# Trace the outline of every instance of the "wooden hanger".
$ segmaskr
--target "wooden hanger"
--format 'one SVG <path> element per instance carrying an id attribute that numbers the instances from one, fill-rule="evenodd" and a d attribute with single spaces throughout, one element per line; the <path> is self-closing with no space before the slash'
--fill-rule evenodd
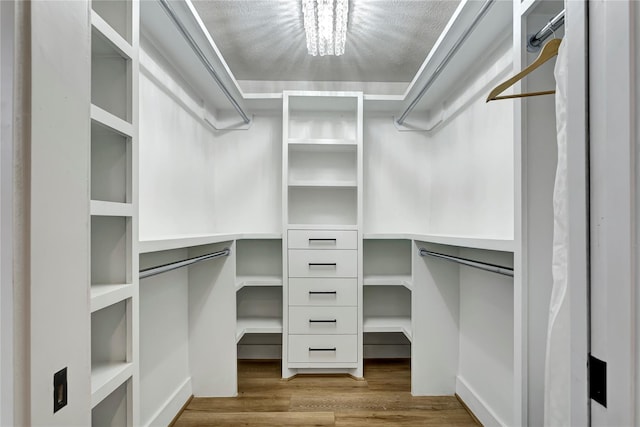
<path id="1" fill-rule="evenodd" d="M 508 95 L 498 96 L 501 93 L 519 81 L 546 62 L 558 54 L 558 50 L 562 40 L 554 38 L 544 45 L 539 55 L 534 62 L 513 77 L 499 85 L 491 91 L 487 98 L 486 102 L 496 100 L 517 98 L 553 94 L 556 90 Z"/>

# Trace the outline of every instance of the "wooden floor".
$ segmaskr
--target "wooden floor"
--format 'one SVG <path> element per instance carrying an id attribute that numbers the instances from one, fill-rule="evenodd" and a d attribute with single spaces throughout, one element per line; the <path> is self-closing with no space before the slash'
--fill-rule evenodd
<path id="1" fill-rule="evenodd" d="M 238 398 L 194 398 L 175 422 L 175 427 L 210 426 L 258 426 L 262 427 L 305 426 L 474 426 L 478 425 L 457 399 L 451 396 L 439 397 L 413 397 L 410 393 L 410 360 L 366 360 L 363 381 L 344 376 L 297 376 L 290 380 L 281 380 L 280 361 L 239 361 L 238 366 Z"/>

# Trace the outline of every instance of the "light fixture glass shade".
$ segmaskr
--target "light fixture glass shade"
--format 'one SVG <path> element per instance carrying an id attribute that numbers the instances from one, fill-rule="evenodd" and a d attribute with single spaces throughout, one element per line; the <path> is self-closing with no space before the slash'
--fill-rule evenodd
<path id="1" fill-rule="evenodd" d="M 303 17 L 305 30 L 308 53 L 313 56 L 317 56 L 334 55 L 338 56 L 344 54 L 345 49 L 348 12 L 348 0 L 302 0 Z"/>

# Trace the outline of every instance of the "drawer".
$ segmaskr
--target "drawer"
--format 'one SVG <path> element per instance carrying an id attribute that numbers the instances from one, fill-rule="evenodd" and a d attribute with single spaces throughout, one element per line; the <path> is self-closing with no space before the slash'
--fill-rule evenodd
<path id="1" fill-rule="evenodd" d="M 289 250 L 288 265 L 289 277 L 330 277 L 357 278 L 357 250 Z"/>
<path id="2" fill-rule="evenodd" d="M 357 334 L 357 307 L 330 307 L 314 306 L 312 307 L 289 307 L 289 334 Z"/>
<path id="3" fill-rule="evenodd" d="M 288 249 L 358 249 L 357 231 L 311 230 L 288 230 Z"/>
<path id="4" fill-rule="evenodd" d="M 288 350 L 289 362 L 298 363 L 350 363 L 357 362 L 357 344 L 358 342 L 357 335 L 288 335 Z"/>
<path id="5" fill-rule="evenodd" d="M 289 281 L 289 305 L 294 306 L 357 306 L 357 279 L 329 278 L 291 278 Z"/>

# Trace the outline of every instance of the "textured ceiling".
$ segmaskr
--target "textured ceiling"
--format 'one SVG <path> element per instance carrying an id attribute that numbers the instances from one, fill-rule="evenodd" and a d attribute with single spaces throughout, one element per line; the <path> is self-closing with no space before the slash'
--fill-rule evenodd
<path id="1" fill-rule="evenodd" d="M 345 54 L 339 57 L 313 57 L 307 54 L 300 0 L 194 0 L 193 3 L 236 79 L 243 80 L 296 81 L 410 82 L 458 5 L 459 0 L 349 0 L 349 17 Z"/>

